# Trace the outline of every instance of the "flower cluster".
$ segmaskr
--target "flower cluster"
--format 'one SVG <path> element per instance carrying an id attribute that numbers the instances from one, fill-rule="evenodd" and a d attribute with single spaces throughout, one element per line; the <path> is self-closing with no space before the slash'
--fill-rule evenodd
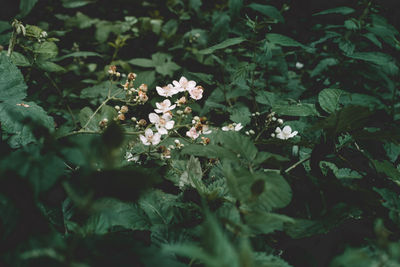
<path id="1" fill-rule="evenodd" d="M 162 87 L 156 85 L 156 90 L 159 95 L 165 98 L 163 101 L 155 103 L 156 107 L 148 116 L 151 126 L 154 126 L 155 134 L 151 128 L 147 128 L 144 135 L 140 135 L 140 139 L 144 145 L 156 145 L 160 143 L 162 135 L 168 135 L 168 132 L 173 129 L 175 125 L 174 116 L 177 115 L 181 118 L 185 117 L 193 111 L 188 105 L 188 96 L 194 100 L 198 100 L 202 98 L 204 90 L 203 86 L 197 85 L 195 81 L 190 81 L 184 77 L 180 77 L 179 81 L 174 80 L 172 83 Z M 205 119 L 201 119 L 196 116 L 192 121 L 192 127 L 185 134 L 192 139 L 197 139 L 202 134 L 206 134 L 211 132 L 205 122 Z M 172 98 L 179 93 L 184 93 L 185 95 L 175 100 L 175 102 L 171 102 Z M 162 151 L 164 158 L 168 158 L 168 147 Z M 128 82 L 127 85 L 128 90 L 132 90 Z M 176 107 L 181 107 L 183 108 L 175 111 Z"/>

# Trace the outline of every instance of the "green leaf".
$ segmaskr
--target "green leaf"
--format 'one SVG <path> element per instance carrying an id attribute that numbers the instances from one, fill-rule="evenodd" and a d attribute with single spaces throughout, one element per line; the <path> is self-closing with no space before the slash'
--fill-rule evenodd
<path id="1" fill-rule="evenodd" d="M 17 66 L 19 66 L 26 67 L 31 65 L 30 61 L 22 54 L 18 52 L 14 51 L 13 52 L 11 55 L 11 59 L 13 63 Z"/>
<path id="2" fill-rule="evenodd" d="M 325 10 L 317 13 L 313 14 L 313 16 L 319 15 L 332 14 L 338 14 L 347 15 L 352 13 L 356 11 L 354 9 L 349 7 L 343 6 L 344 7 L 339 7 Z"/>
<path id="3" fill-rule="evenodd" d="M 53 61 L 60 61 L 67 58 L 74 57 L 101 57 L 103 56 L 95 52 L 85 51 L 79 51 L 77 52 L 73 52 L 63 56 L 57 58 Z"/>
<path id="4" fill-rule="evenodd" d="M 378 192 L 382 197 L 385 201 L 381 204 L 389 210 L 389 216 L 392 221 L 398 225 L 396 226 L 400 226 L 400 197 L 397 193 L 385 188 L 374 188 L 374 191 Z"/>
<path id="5" fill-rule="evenodd" d="M 246 223 L 250 228 L 254 234 L 267 234 L 271 233 L 275 231 L 283 231 L 284 224 L 296 222 L 291 218 L 287 216 L 274 213 L 266 212 L 249 212 L 244 216 Z"/>
<path id="6" fill-rule="evenodd" d="M 0 162 L 0 168 L 2 171 L 7 170 L 14 170 L 19 175 L 25 179 L 27 179 L 31 185 L 35 196 L 36 197 L 42 192 L 49 190 L 65 172 L 65 166 L 64 161 L 53 152 L 41 153 L 41 147 L 37 145 L 28 145 L 19 149 L 8 155 L 6 159 Z"/>
<path id="7" fill-rule="evenodd" d="M 92 214 L 82 227 L 79 230 L 80 234 L 87 235 L 93 234 L 100 235 L 107 234 L 112 228 L 117 226 L 132 230 L 145 230 L 149 229 L 151 224 L 146 214 L 142 211 L 138 205 L 125 203 L 115 199 L 105 198 L 96 201 L 93 205 L 92 210 Z"/>
<path id="8" fill-rule="evenodd" d="M 107 120 L 112 121 L 116 115 L 117 114 L 116 110 L 112 107 L 107 105 L 104 105 L 99 112 L 93 115 L 94 112 L 88 107 L 84 107 L 80 112 L 78 116 L 78 118 L 82 128 L 86 130 L 98 131 L 100 130 L 99 123 L 100 121 L 104 119 L 109 119 Z"/>
<path id="9" fill-rule="evenodd" d="M 231 17 L 237 17 L 240 13 L 240 11 L 243 6 L 243 0 L 229 0 L 229 10 Z"/>
<path id="10" fill-rule="evenodd" d="M 223 164 L 223 169 L 229 189 L 232 195 L 243 203 L 253 211 L 261 212 L 270 211 L 274 209 L 282 208 L 290 203 L 292 195 L 290 186 L 282 176 L 275 172 L 255 172 L 251 173 L 239 166 L 235 166 L 230 162 L 225 161 Z"/>
<path id="11" fill-rule="evenodd" d="M 277 97 L 274 93 L 266 91 L 258 91 L 255 99 L 258 103 L 267 105 L 272 107 L 276 101 Z"/>
<path id="12" fill-rule="evenodd" d="M 242 106 L 240 107 L 234 108 L 230 110 L 231 115 L 230 116 L 230 120 L 237 123 L 241 123 L 243 127 L 250 123 L 251 119 L 251 113 L 247 106 Z"/>
<path id="13" fill-rule="evenodd" d="M 388 177 L 394 182 L 400 185 L 400 172 L 393 164 L 386 160 L 384 161 L 373 160 L 373 162 L 377 171 L 377 172 L 385 174 Z"/>
<path id="14" fill-rule="evenodd" d="M 274 6 L 269 5 L 265 5 L 253 3 L 247 6 L 250 7 L 250 8 L 264 15 L 277 20 L 278 21 L 283 23 L 284 21 L 284 19 L 279 10 L 274 7 Z"/>
<path id="15" fill-rule="evenodd" d="M 13 148 L 28 144 L 36 140 L 31 130 L 39 125 L 41 125 L 48 129 L 54 129 L 54 122 L 52 117 L 48 116 L 44 110 L 34 102 L 27 102 L 20 100 L 13 99 L 6 102 L 0 103 L 0 118 L 2 129 L 11 136 L 8 141 Z M 29 124 L 27 120 L 32 120 Z"/>
<path id="16" fill-rule="evenodd" d="M 280 115 L 297 116 L 318 116 L 319 114 L 314 104 L 303 103 L 303 104 L 284 105 L 280 104 L 272 106 L 272 111 L 273 111 Z"/>
<path id="17" fill-rule="evenodd" d="M 0 101 L 8 101 L 12 99 L 23 99 L 26 95 L 27 86 L 24 82 L 24 78 L 19 70 L 4 53 L 0 53 Z"/>
<path id="18" fill-rule="evenodd" d="M 168 225 L 173 221 L 174 217 L 173 206 L 177 198 L 177 196 L 165 193 L 160 190 L 154 189 L 144 195 L 139 199 L 139 203 L 140 207 L 146 214 L 149 218 L 152 225 Z"/>
<path id="19" fill-rule="evenodd" d="M 66 70 L 66 69 L 59 65 L 50 61 L 39 61 L 35 64 L 41 69 L 48 72 L 65 72 Z"/>
<path id="20" fill-rule="evenodd" d="M 327 69 L 331 66 L 337 65 L 340 62 L 336 59 L 334 58 L 324 58 L 326 59 L 322 59 L 315 68 L 311 71 L 310 76 L 313 77 L 314 77 L 318 75 Z"/>
<path id="21" fill-rule="evenodd" d="M 63 7 L 68 8 L 75 8 L 84 6 L 95 2 L 95 0 L 62 0 Z"/>
<path id="22" fill-rule="evenodd" d="M 85 99 L 94 99 L 96 103 L 101 103 L 108 96 L 108 92 L 111 91 L 112 94 L 115 94 L 116 90 L 118 90 L 118 87 L 114 84 L 110 83 L 109 81 L 105 81 L 91 87 L 86 88 L 81 91 L 81 97 Z"/>
<path id="23" fill-rule="evenodd" d="M 320 166 L 321 170 L 324 175 L 327 175 L 328 171 L 328 169 L 330 169 L 338 179 L 358 179 L 362 178 L 362 175 L 356 171 L 348 168 L 339 168 L 333 163 L 325 161 L 320 161 Z"/>
<path id="24" fill-rule="evenodd" d="M 281 46 L 290 47 L 304 47 L 302 44 L 291 38 L 280 34 L 272 33 L 270 33 L 266 35 L 266 37 L 271 43 L 276 44 Z"/>
<path id="25" fill-rule="evenodd" d="M 168 76 L 172 77 L 174 72 L 181 68 L 177 64 L 171 61 L 172 57 L 170 55 L 158 52 L 152 55 L 152 61 L 155 67 L 156 71 L 157 72 L 164 76 Z"/>
<path id="26" fill-rule="evenodd" d="M 138 87 L 142 84 L 146 84 L 151 88 L 154 84 L 156 80 L 156 71 L 152 70 L 151 71 L 147 71 L 137 72 L 137 77 L 134 83 L 135 86 Z"/>
<path id="27" fill-rule="evenodd" d="M 34 53 L 37 54 L 37 61 L 44 61 L 55 58 L 56 57 L 58 53 L 58 49 L 57 45 L 53 42 L 46 42 L 48 41 L 40 43 L 35 43 L 34 46 Z"/>
<path id="28" fill-rule="evenodd" d="M 129 63 L 136 66 L 147 68 L 147 67 L 152 68 L 156 66 L 153 60 L 144 58 L 136 58 L 128 61 L 128 63 Z"/>
<path id="29" fill-rule="evenodd" d="M 235 38 L 231 38 L 224 41 L 218 44 L 208 48 L 198 51 L 199 54 L 206 55 L 211 54 L 217 50 L 223 49 L 231 46 L 239 44 L 246 40 L 242 37 L 237 37 Z"/>
<path id="30" fill-rule="evenodd" d="M 0 33 L 4 33 L 3 32 L 8 30 L 11 29 L 11 24 L 7 21 L 0 21 Z"/>
<path id="31" fill-rule="evenodd" d="M 19 7 L 20 9 L 20 13 L 21 17 L 24 17 L 29 14 L 32 9 L 36 4 L 38 0 L 21 0 L 20 3 Z"/>
<path id="32" fill-rule="evenodd" d="M 343 90 L 337 89 L 325 89 L 320 92 L 318 96 L 318 100 L 320 105 L 323 110 L 329 113 L 331 113 L 335 111 L 339 108 L 339 101 L 342 94 L 345 93 Z"/>

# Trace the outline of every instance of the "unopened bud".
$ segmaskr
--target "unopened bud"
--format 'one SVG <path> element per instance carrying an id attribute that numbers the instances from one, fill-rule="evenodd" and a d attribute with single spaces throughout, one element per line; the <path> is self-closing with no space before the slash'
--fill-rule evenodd
<path id="1" fill-rule="evenodd" d="M 187 106 L 184 110 L 183 112 L 186 114 L 190 114 L 192 112 L 192 108 L 191 108 Z"/>
<path id="2" fill-rule="evenodd" d="M 137 121 L 136 117 L 131 117 L 131 119 L 134 123 L 135 122 Z"/>
<path id="3" fill-rule="evenodd" d="M 279 124 L 283 124 L 283 120 L 282 119 L 278 119 L 277 121 Z"/>
<path id="4" fill-rule="evenodd" d="M 147 121 L 145 119 L 141 119 L 138 121 L 138 125 L 143 127 L 147 125 Z"/>
<path id="5" fill-rule="evenodd" d="M 178 115 L 182 115 L 184 111 L 181 110 L 177 110 L 176 112 Z"/>
<path id="6" fill-rule="evenodd" d="M 121 121 L 124 121 L 125 119 L 125 115 L 123 113 L 119 113 L 121 114 L 118 114 L 117 119 Z"/>
<path id="7" fill-rule="evenodd" d="M 132 73 L 129 73 L 127 77 L 128 81 L 134 81 L 136 79 L 137 75 L 136 74 L 131 72 Z"/>
<path id="8" fill-rule="evenodd" d="M 120 106 L 116 105 L 114 108 L 118 111 L 120 110 Z"/>
<path id="9" fill-rule="evenodd" d="M 147 84 L 142 84 L 139 86 L 139 90 L 145 92 L 149 91 L 148 90 L 148 88 Z"/>
<path id="10" fill-rule="evenodd" d="M 250 131 L 249 129 L 249 133 L 253 135 L 255 134 L 255 131 L 251 129 Z"/>
<path id="11" fill-rule="evenodd" d="M 128 107 L 124 105 L 124 106 L 121 107 L 120 112 L 125 114 L 126 113 L 128 112 Z"/>

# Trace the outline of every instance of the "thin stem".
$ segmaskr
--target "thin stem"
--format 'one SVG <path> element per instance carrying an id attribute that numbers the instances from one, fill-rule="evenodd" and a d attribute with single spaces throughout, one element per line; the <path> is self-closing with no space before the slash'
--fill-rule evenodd
<path id="1" fill-rule="evenodd" d="M 297 162 L 288 168 L 283 172 L 287 173 L 291 171 L 291 170 L 295 168 L 299 165 L 307 161 L 312 157 L 310 156 L 307 157 Z"/>

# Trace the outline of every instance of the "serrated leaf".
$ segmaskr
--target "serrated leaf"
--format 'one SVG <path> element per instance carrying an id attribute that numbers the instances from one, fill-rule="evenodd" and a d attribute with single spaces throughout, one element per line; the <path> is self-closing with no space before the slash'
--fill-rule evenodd
<path id="1" fill-rule="evenodd" d="M 319 103 L 322 109 L 329 113 L 331 113 L 337 110 L 339 106 L 339 102 L 340 98 L 344 92 L 343 90 L 337 89 L 324 89 L 319 93 L 318 98 Z"/>
<path id="2" fill-rule="evenodd" d="M 78 118 L 82 128 L 86 130 L 98 131 L 100 130 L 99 123 L 100 121 L 104 119 L 109 119 L 107 120 L 112 121 L 116 115 L 116 111 L 113 107 L 106 105 L 104 105 L 98 113 L 94 114 L 94 112 L 88 107 L 84 107 L 79 113 Z"/>
<path id="3" fill-rule="evenodd" d="M 67 58 L 74 57 L 101 57 L 103 56 L 95 52 L 85 51 L 79 51 L 77 52 L 73 52 L 57 58 L 53 61 L 60 61 Z"/>
<path id="4" fill-rule="evenodd" d="M 128 61 L 128 63 L 129 63 L 136 66 L 147 68 L 152 68 L 156 66 L 153 60 L 144 58 L 136 58 Z"/>
<path id="5" fill-rule="evenodd" d="M 21 100 L 17 100 L 13 99 L 6 102 L 0 103 L 0 118 L 2 129 L 7 133 L 11 135 L 8 141 L 13 148 L 28 144 L 36 140 L 32 132 L 32 128 L 39 124 L 49 129 L 54 129 L 54 122 L 52 117 L 48 116 L 46 112 L 39 106 L 33 102 L 26 102 Z M 30 124 L 25 120 L 31 120 Z"/>
<path id="6" fill-rule="evenodd" d="M 36 66 L 45 71 L 50 72 L 62 72 L 66 71 L 66 69 L 59 65 L 50 61 L 39 61 L 35 63 Z"/>
<path id="7" fill-rule="evenodd" d="M 276 44 L 281 46 L 290 47 L 304 47 L 302 44 L 291 38 L 280 34 L 272 33 L 270 33 L 266 35 L 266 37 L 271 43 Z"/>
<path id="8" fill-rule="evenodd" d="M 168 76 L 172 77 L 174 72 L 181 68 L 177 64 L 171 61 L 173 59 L 170 55 L 158 52 L 152 55 L 152 60 L 154 67 L 155 65 L 156 72 L 157 72 L 164 76 Z"/>
<path id="9" fill-rule="evenodd" d="M 11 55 L 11 59 L 13 63 L 17 66 L 19 66 L 26 67 L 31 65 L 31 64 L 27 58 L 22 54 L 18 52 L 14 51 L 13 52 Z"/>
<path id="10" fill-rule="evenodd" d="M 347 15 L 352 13 L 356 11 L 354 9 L 349 7 L 343 6 L 344 7 L 339 7 L 325 10 L 317 13 L 313 14 L 313 16 L 319 15 L 332 14 L 336 13 L 337 14 Z"/>
<path id="11" fill-rule="evenodd" d="M 386 160 L 384 161 L 372 160 L 377 172 L 385 174 L 388 177 L 394 182 L 400 185 L 400 172 L 393 164 Z"/>
<path id="12" fill-rule="evenodd" d="M 279 214 L 267 212 L 249 212 L 244 216 L 246 223 L 250 228 L 254 234 L 267 234 L 271 233 L 275 231 L 282 231 L 284 224 L 296 222 L 291 218 L 287 216 Z"/>
<path id="13" fill-rule="evenodd" d="M 199 54 L 206 55 L 211 54 L 217 50 L 223 49 L 231 46 L 239 44 L 246 40 L 242 37 L 237 37 L 235 38 L 231 38 L 224 41 L 218 44 L 208 48 L 198 51 Z"/>
<path id="14" fill-rule="evenodd" d="M 83 235 L 90 235 L 94 234 L 99 235 L 107 234 L 114 227 L 122 227 L 131 230 L 145 230 L 149 229 L 151 224 L 146 214 L 135 204 L 129 204 L 115 199 L 107 198 L 96 200 L 91 209 L 91 215 L 88 219 L 79 229 L 79 233 Z"/>
<path id="15" fill-rule="evenodd" d="M 96 2 L 93 0 L 62 0 L 63 7 L 68 8 L 75 8 L 84 6 Z"/>
<path id="16" fill-rule="evenodd" d="M 231 110 L 230 111 L 231 115 L 230 116 L 230 120 L 236 123 L 241 123 L 243 127 L 250 123 L 251 119 L 251 113 L 249 109 L 247 107 L 243 106 L 242 107 L 234 108 Z"/>
<path id="17" fill-rule="evenodd" d="M 56 57 L 58 53 L 58 49 L 57 45 L 53 42 L 49 42 L 45 41 L 46 42 L 39 43 L 35 43 L 33 52 L 36 54 L 37 54 L 37 61 L 45 61 Z"/>
<path id="18" fill-rule="evenodd" d="M 273 111 L 280 115 L 297 116 L 318 116 L 319 114 L 314 104 L 303 103 L 303 104 L 283 105 L 279 104 L 272 107 L 272 111 Z"/>
<path id="19" fill-rule="evenodd" d="M 269 5 L 265 5 L 253 3 L 247 6 L 254 10 L 261 13 L 262 14 L 274 19 L 275 19 L 280 22 L 284 22 L 284 19 L 278 9 L 273 6 Z"/>
<path id="20" fill-rule="evenodd" d="M 18 69 L 10 60 L 5 54 L 6 53 L 1 53 L 0 56 L 0 101 L 8 101 L 14 99 L 23 99 L 26 95 L 27 86 L 24 82 L 24 79 L 21 73 Z"/>
<path id="21" fill-rule="evenodd" d="M 313 77 L 314 77 L 318 75 L 327 69 L 331 66 L 337 65 L 340 62 L 336 59 L 334 58 L 324 58 L 326 59 L 322 59 L 315 68 L 311 71 L 310 76 Z"/>
<path id="22" fill-rule="evenodd" d="M 263 104 L 270 106 L 271 106 L 276 102 L 276 98 L 277 98 L 275 94 L 271 92 L 265 91 L 258 91 L 255 99 L 258 103 Z"/>
<path id="23" fill-rule="evenodd" d="M 108 80 L 104 82 L 100 83 L 91 87 L 86 88 L 81 91 L 81 97 L 85 99 L 93 99 L 97 101 L 99 103 L 104 100 L 107 96 L 109 91 L 111 91 L 113 95 L 118 89 L 118 88 L 115 84 L 111 84 Z"/>

